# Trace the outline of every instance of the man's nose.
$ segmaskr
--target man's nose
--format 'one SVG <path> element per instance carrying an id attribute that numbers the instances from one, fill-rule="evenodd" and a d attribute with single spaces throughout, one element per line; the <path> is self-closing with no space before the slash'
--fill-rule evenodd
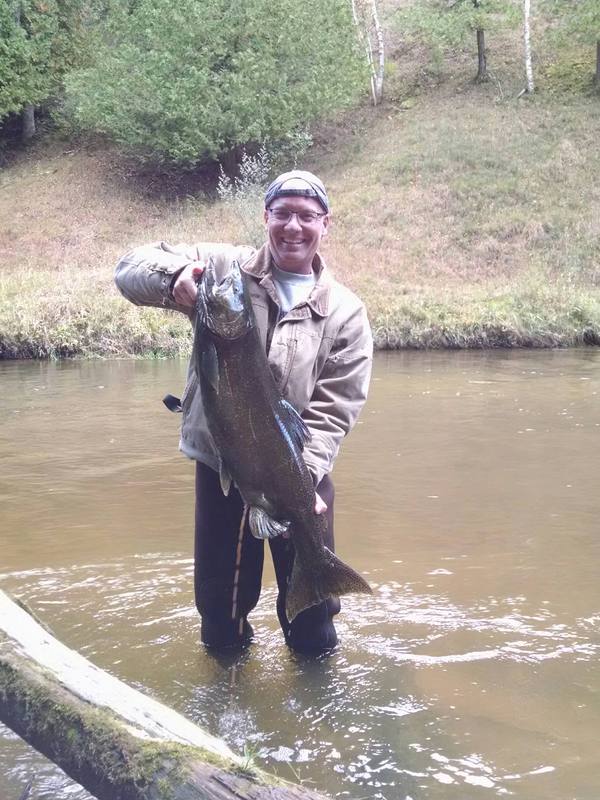
<path id="1" fill-rule="evenodd" d="M 284 228 L 291 228 L 298 230 L 302 228 L 299 221 L 297 212 L 290 212 L 291 214 L 290 218 L 286 224 Z"/>

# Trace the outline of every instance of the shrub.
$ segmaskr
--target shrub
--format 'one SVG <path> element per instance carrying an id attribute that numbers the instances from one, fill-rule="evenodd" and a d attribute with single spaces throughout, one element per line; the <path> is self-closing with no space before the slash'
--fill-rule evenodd
<path id="1" fill-rule="evenodd" d="M 306 128 L 306 124 L 354 101 L 361 84 L 364 66 L 358 50 L 349 3 L 343 0 L 296 3 L 286 0 L 274 3 L 263 0 L 179 0 L 139 0 L 129 12 L 118 5 L 107 23 L 95 66 L 74 72 L 68 77 L 66 111 L 78 127 L 106 134 L 144 160 L 190 166 L 220 157 L 249 143 L 284 140 L 289 134 Z"/>

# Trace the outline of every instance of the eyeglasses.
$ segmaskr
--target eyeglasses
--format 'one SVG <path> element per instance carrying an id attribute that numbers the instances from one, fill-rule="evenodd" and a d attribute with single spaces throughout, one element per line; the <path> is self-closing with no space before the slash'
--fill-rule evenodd
<path id="1" fill-rule="evenodd" d="M 327 212 L 322 213 L 311 211 L 294 212 L 284 207 L 279 207 L 275 208 L 268 208 L 267 210 L 273 219 L 279 223 L 285 224 L 289 223 L 293 216 L 295 215 L 300 225 L 310 225 L 315 223 L 322 217 L 326 216 Z"/>

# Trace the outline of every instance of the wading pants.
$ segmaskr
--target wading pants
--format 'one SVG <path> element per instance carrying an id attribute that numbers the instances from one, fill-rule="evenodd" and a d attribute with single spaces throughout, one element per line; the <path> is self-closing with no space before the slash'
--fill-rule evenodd
<path id="1" fill-rule="evenodd" d="M 245 643 L 252 637 L 252 629 L 246 617 L 256 605 L 260 596 L 265 543 L 252 535 L 247 521 L 240 535 L 243 502 L 238 491 L 232 487 L 227 498 L 222 492 L 218 473 L 197 461 L 196 470 L 195 564 L 195 601 L 202 620 L 201 639 L 207 646 L 220 648 Z M 338 598 L 331 598 L 300 613 L 290 624 L 285 616 L 285 602 L 288 577 L 291 573 L 294 555 L 290 540 L 280 536 L 269 540 L 278 586 L 277 613 L 287 644 L 299 652 L 311 653 L 324 651 L 337 645 L 337 637 L 332 618 L 341 609 Z M 327 534 L 324 544 L 334 551 L 333 522 L 334 485 L 328 475 L 318 484 L 317 491 L 327 504 Z"/>

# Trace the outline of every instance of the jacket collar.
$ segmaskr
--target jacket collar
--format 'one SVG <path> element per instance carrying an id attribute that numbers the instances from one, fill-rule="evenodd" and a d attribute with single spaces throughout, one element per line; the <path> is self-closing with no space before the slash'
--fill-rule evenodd
<path id="1" fill-rule="evenodd" d="M 323 258 L 318 253 L 314 256 L 312 267 L 316 277 L 316 282 L 307 299 L 306 303 L 314 313 L 322 317 L 327 317 L 329 313 L 329 301 L 331 288 L 333 280 Z M 268 243 L 266 243 L 245 262 L 240 265 L 242 271 L 253 277 L 272 295 L 270 289 L 274 290 L 272 275 L 272 257 Z"/>

